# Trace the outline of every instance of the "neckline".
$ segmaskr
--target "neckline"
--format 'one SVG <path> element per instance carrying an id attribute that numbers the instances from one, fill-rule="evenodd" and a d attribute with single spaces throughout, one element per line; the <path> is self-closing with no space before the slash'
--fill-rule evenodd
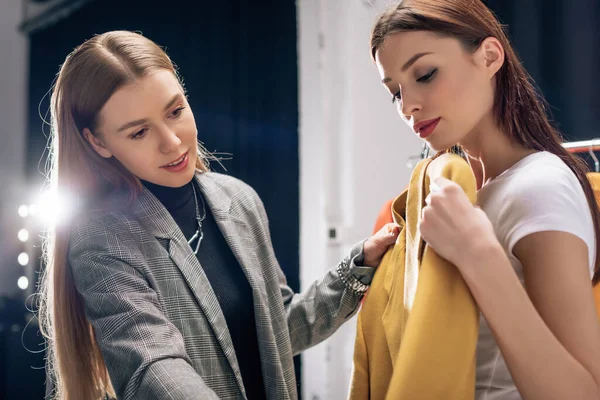
<path id="1" fill-rule="evenodd" d="M 143 185 L 164 205 L 166 209 L 170 211 L 178 209 L 184 206 L 189 202 L 193 200 L 194 195 L 193 182 L 193 178 L 190 182 L 180 187 L 169 187 L 156 184 L 146 181 L 142 181 Z"/>
<path id="2" fill-rule="evenodd" d="M 481 187 L 478 191 L 480 191 L 492 184 L 501 180 L 510 175 L 519 167 L 532 159 L 548 153 L 547 151 L 537 151 L 524 157 L 519 160 L 500 174 L 488 181 L 488 183 Z"/>

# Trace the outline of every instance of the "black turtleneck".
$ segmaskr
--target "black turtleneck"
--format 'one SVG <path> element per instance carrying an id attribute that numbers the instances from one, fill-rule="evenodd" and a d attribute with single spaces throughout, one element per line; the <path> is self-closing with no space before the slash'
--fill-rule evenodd
<path id="1" fill-rule="evenodd" d="M 202 223 L 202 228 L 204 235 L 197 257 L 216 295 L 224 315 L 236 354 L 248 400 L 262 400 L 266 398 L 263 381 L 251 287 L 239 263 L 228 245 L 215 220 L 208 205 L 204 199 L 206 217 Z M 197 227 L 193 185 L 193 181 L 179 188 L 164 187 L 147 182 L 142 182 L 161 202 L 172 216 L 188 241 L 195 234 Z M 196 185 L 196 190 L 201 216 L 203 195 Z M 196 242 L 191 246 L 194 251 Z"/>

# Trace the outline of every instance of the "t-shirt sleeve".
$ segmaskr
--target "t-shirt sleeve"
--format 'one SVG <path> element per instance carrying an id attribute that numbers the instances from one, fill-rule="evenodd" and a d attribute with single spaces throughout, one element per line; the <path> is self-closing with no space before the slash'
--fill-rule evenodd
<path id="1" fill-rule="evenodd" d="M 592 222 L 588 203 L 582 188 L 575 176 L 568 171 L 558 169 L 554 171 L 545 170 L 525 177 L 516 182 L 507 195 L 499 217 L 499 222 L 503 229 L 508 252 L 512 254 L 514 246 L 523 238 L 534 233 L 546 231 L 558 231 L 570 233 L 584 240 L 589 250 L 593 244 L 593 225 L 592 229 L 592 235 L 590 239 L 590 226 Z"/>

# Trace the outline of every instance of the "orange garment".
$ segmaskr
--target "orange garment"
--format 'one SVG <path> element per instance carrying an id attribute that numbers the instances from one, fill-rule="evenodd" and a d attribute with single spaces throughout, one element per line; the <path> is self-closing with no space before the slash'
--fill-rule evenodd
<path id="1" fill-rule="evenodd" d="M 381 209 L 377 217 L 373 230 L 373 234 L 377 233 L 385 224 L 393 222 L 392 210 L 391 210 L 394 199 L 390 199 L 392 200 L 387 201 Z M 365 299 L 368 293 L 368 289 L 361 301 L 361 304 Z"/>
<path id="2" fill-rule="evenodd" d="M 377 217 L 373 230 L 373 234 L 379 231 L 385 224 L 393 222 L 393 218 L 391 209 L 394 199 L 390 199 L 392 200 L 387 201 L 381 209 Z"/>
<path id="3" fill-rule="evenodd" d="M 595 195 L 597 203 L 600 205 L 600 173 L 588 173 L 587 175 Z M 599 319 L 600 317 L 600 283 L 594 287 L 594 295 L 596 307 L 598 314 Z"/>
<path id="4" fill-rule="evenodd" d="M 588 173 L 587 176 L 595 195 L 597 203 L 600 204 L 600 173 Z"/>

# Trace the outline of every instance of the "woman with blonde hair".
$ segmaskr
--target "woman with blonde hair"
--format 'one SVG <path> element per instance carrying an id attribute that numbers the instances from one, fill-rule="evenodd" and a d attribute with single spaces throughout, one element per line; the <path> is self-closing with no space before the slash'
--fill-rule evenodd
<path id="1" fill-rule="evenodd" d="M 95 36 L 74 50 L 62 65 L 51 98 L 52 132 L 51 188 L 76 200 L 71 219 L 52 228 L 46 244 L 46 268 L 42 288 L 41 321 L 49 340 L 49 367 L 56 399 L 93 400 L 109 397 L 124 399 L 297 399 L 297 391 L 292 356 L 326 339 L 355 313 L 379 261 L 398 231 L 389 226 L 353 248 L 350 255 L 300 295 L 289 288 L 272 249 L 267 218 L 262 202 L 251 187 L 232 177 L 209 172 L 206 154 L 199 145 L 194 117 L 171 60 L 158 45 L 136 33 L 117 31 Z"/>

